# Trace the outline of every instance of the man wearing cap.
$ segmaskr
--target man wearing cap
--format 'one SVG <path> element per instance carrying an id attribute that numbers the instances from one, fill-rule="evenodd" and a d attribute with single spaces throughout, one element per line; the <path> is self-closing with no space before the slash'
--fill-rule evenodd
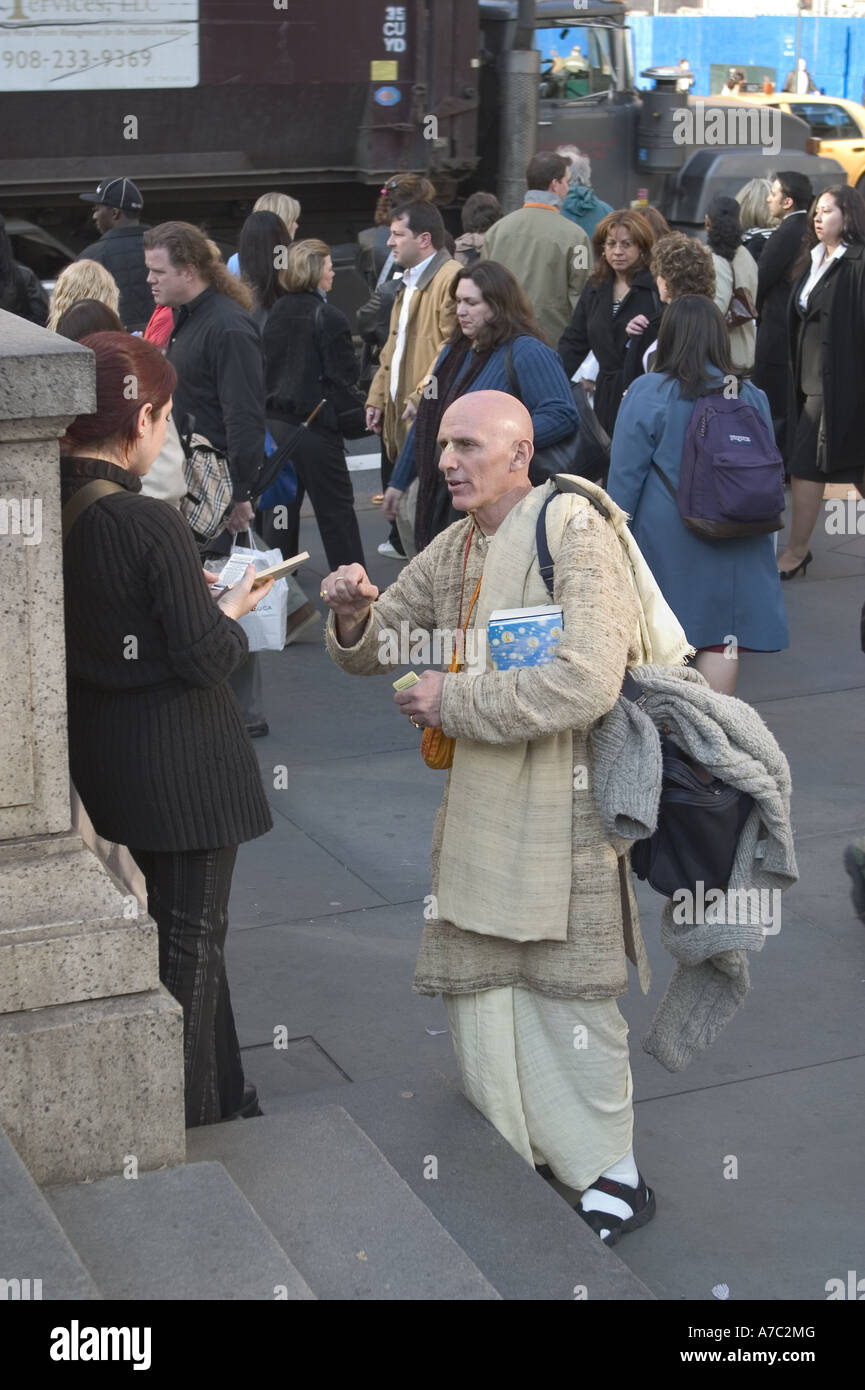
<path id="1" fill-rule="evenodd" d="M 119 315 L 128 331 L 144 330 L 154 308 L 154 301 L 147 279 L 148 273 L 144 257 L 143 238 L 146 227 L 139 219 L 143 206 L 143 198 L 137 186 L 128 177 L 102 180 L 94 193 L 79 194 L 81 200 L 94 204 L 93 221 L 101 234 L 100 239 L 81 251 L 79 259 L 91 259 L 100 263 L 112 274 L 119 288 Z"/>

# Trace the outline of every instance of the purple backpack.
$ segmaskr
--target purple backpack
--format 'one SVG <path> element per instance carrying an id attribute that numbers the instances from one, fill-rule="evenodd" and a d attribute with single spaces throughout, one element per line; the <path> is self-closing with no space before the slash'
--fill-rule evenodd
<path id="1" fill-rule="evenodd" d="M 699 535 L 712 538 L 736 538 L 780 531 L 785 503 L 783 462 L 772 433 L 759 411 L 739 398 L 727 399 L 721 392 L 715 392 L 697 398 L 684 438 L 678 491 L 658 466 L 653 464 L 677 504 L 685 526 Z"/>

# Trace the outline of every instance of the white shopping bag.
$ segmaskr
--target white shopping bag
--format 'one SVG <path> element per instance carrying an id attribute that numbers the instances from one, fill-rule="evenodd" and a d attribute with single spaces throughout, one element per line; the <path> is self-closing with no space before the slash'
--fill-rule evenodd
<path id="1" fill-rule="evenodd" d="M 280 651 L 285 647 L 286 624 L 288 615 L 289 591 L 287 580 L 283 578 L 276 580 L 269 594 L 259 602 L 256 608 L 237 621 L 247 634 L 250 652 L 269 650 Z M 235 577 L 240 577 L 235 568 L 238 562 L 243 566 L 254 563 L 258 572 L 283 561 L 283 555 L 279 549 L 258 548 L 260 544 L 258 536 L 252 532 L 253 547 L 233 546 L 229 561 Z"/>

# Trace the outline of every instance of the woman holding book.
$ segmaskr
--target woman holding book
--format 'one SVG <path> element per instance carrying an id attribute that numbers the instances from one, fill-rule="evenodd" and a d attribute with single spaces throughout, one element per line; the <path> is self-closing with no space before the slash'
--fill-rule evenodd
<path id="1" fill-rule="evenodd" d="M 495 261 L 480 261 L 457 272 L 451 287 L 457 321 L 450 339 L 435 364 L 430 382 L 422 394 L 417 415 L 395 466 L 384 500 L 385 516 L 394 517 L 399 500 L 416 476 L 418 482 L 414 540 L 419 551 L 458 517 L 438 468 L 437 436 L 441 420 L 450 403 L 468 392 L 490 390 L 511 393 L 508 365 L 519 382 L 521 396 L 531 416 L 536 449 L 573 436 L 579 424 L 570 386 L 557 354 L 546 345 L 528 299 L 511 272 Z"/>
<path id="2" fill-rule="evenodd" d="M 162 447 L 176 377 L 174 369 L 155 345 L 126 333 L 100 332 L 81 340 L 96 358 L 96 411 L 75 418 L 60 444 L 64 533 L 64 586 L 70 763 L 73 781 L 99 837 L 128 846 L 146 881 L 149 912 L 158 927 L 160 980 L 183 1006 L 186 1123 L 189 1127 L 260 1112 L 254 1087 L 246 1088 L 223 959 L 230 888 L 238 845 L 270 831 L 272 822 L 256 761 L 228 677 L 248 653 L 247 637 L 237 622 L 270 591 L 273 581 L 253 591 L 254 569 L 216 601 L 203 574 L 192 532 L 178 511 L 166 502 L 141 495 L 141 481 Z M 131 379 L 138 386 L 133 400 L 126 389 Z"/>

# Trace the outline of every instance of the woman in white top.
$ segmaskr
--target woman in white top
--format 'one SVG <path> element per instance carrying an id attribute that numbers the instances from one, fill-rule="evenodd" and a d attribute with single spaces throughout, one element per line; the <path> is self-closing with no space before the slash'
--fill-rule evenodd
<path id="1" fill-rule="evenodd" d="M 758 276 L 756 262 L 743 245 L 743 235 L 739 217 L 739 205 L 734 198 L 717 194 L 711 201 L 705 220 L 709 248 L 712 253 L 715 272 L 716 288 L 714 302 L 723 315 L 727 314 L 735 288 L 744 288 L 748 293 L 752 307 L 756 302 Z M 754 365 L 756 338 L 756 321 L 752 319 L 730 330 L 731 359 L 735 372 L 749 373 Z"/>
<path id="2" fill-rule="evenodd" d="M 788 308 L 795 407 L 798 415 L 789 466 L 792 482 L 792 522 L 786 549 L 778 559 L 782 580 L 806 571 L 812 557 L 808 544 L 819 513 L 827 482 L 862 484 L 865 461 L 865 200 L 850 186 L 835 186 L 820 193 L 809 214 L 805 248 L 793 272 L 794 285 Z"/>

